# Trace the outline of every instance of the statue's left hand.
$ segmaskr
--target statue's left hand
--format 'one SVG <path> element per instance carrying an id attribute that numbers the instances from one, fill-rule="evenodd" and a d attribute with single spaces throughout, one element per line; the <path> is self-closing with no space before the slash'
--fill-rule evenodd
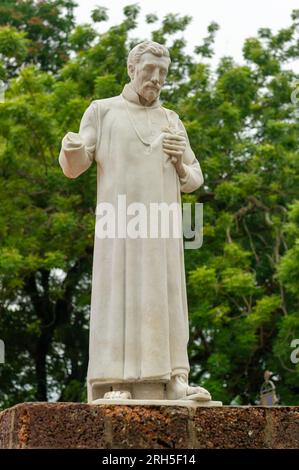
<path id="1" fill-rule="evenodd" d="M 171 160 L 174 165 L 179 176 L 181 177 L 185 176 L 185 170 L 183 166 L 183 155 L 186 148 L 186 140 L 185 136 L 180 133 L 179 134 L 165 133 L 162 146 L 165 153 L 171 157 Z"/>

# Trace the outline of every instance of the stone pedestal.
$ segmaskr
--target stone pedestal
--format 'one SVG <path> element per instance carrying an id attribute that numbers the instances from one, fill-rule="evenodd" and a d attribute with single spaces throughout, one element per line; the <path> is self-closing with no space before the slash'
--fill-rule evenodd
<path id="1" fill-rule="evenodd" d="M 175 407 L 179 406 L 184 407 L 190 407 L 194 408 L 201 407 L 213 407 L 222 406 L 222 402 L 218 401 L 198 401 L 190 399 L 167 400 L 165 399 L 152 399 L 148 398 L 138 399 L 121 399 L 117 398 L 111 399 L 107 399 L 103 398 L 92 401 L 91 404 L 96 405 L 106 405 L 110 406 L 112 404 L 116 405 L 135 406 L 152 406 Z M 145 398 L 147 394 L 145 386 L 144 391 L 145 391 L 144 396 Z"/>
<path id="2" fill-rule="evenodd" d="M 96 405 L 69 403 L 23 403 L 0 413 L 0 448 L 30 449 L 35 448 L 88 448 L 111 449 L 115 448 L 128 449 L 145 448 L 165 449 L 178 448 L 182 449 L 223 448 L 299 448 L 299 407 L 202 407 L 194 408 L 170 406 L 126 405 Z"/>

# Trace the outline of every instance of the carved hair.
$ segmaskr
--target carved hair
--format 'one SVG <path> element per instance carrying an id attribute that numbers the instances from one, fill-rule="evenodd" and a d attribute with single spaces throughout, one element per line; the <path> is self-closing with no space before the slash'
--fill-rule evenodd
<path id="1" fill-rule="evenodd" d="M 170 55 L 168 50 L 165 46 L 153 41 L 144 41 L 144 42 L 137 44 L 130 52 L 128 56 L 127 62 L 127 66 L 131 65 L 135 68 L 136 64 L 140 62 L 140 59 L 143 54 L 149 52 L 155 55 L 160 57 L 164 56 L 168 57 L 170 62 Z"/>

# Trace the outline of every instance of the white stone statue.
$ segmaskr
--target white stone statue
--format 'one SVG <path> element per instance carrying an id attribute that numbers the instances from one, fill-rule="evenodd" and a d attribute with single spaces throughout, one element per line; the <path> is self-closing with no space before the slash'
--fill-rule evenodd
<path id="1" fill-rule="evenodd" d="M 88 402 L 99 402 L 103 399 L 152 400 L 196 400 L 207 402 L 211 400 L 209 392 L 201 387 L 188 386 L 189 363 L 187 352 L 189 333 L 185 277 L 183 237 L 176 238 L 132 237 L 117 233 L 115 237 L 99 237 L 96 230 L 94 249 L 91 304 L 88 380 Z M 161 105 L 159 97 L 171 61 L 167 47 L 147 40 L 133 48 L 128 57 L 128 74 L 131 80 L 119 96 L 93 101 L 82 116 L 79 133 L 68 132 L 63 139 L 59 161 L 65 176 L 75 178 L 89 168 L 94 160 L 97 165 L 97 207 L 102 203 L 108 203 L 117 208 L 119 194 L 125 196 L 127 207 L 132 203 L 142 203 L 147 209 L 150 203 L 181 203 L 181 192 L 191 193 L 203 184 L 203 175 L 199 164 L 190 146 L 186 131 L 177 114 Z"/>

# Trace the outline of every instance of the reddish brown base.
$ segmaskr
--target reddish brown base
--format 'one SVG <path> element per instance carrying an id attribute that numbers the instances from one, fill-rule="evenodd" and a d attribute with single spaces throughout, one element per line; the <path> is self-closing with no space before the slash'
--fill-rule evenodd
<path id="1" fill-rule="evenodd" d="M 70 403 L 23 403 L 0 413 L 0 448 L 120 448 L 124 449 L 135 448 L 192 448 L 196 449 L 205 448 L 299 448 L 299 407 L 220 407 L 189 409 L 183 407 L 151 406 L 93 405 Z"/>

